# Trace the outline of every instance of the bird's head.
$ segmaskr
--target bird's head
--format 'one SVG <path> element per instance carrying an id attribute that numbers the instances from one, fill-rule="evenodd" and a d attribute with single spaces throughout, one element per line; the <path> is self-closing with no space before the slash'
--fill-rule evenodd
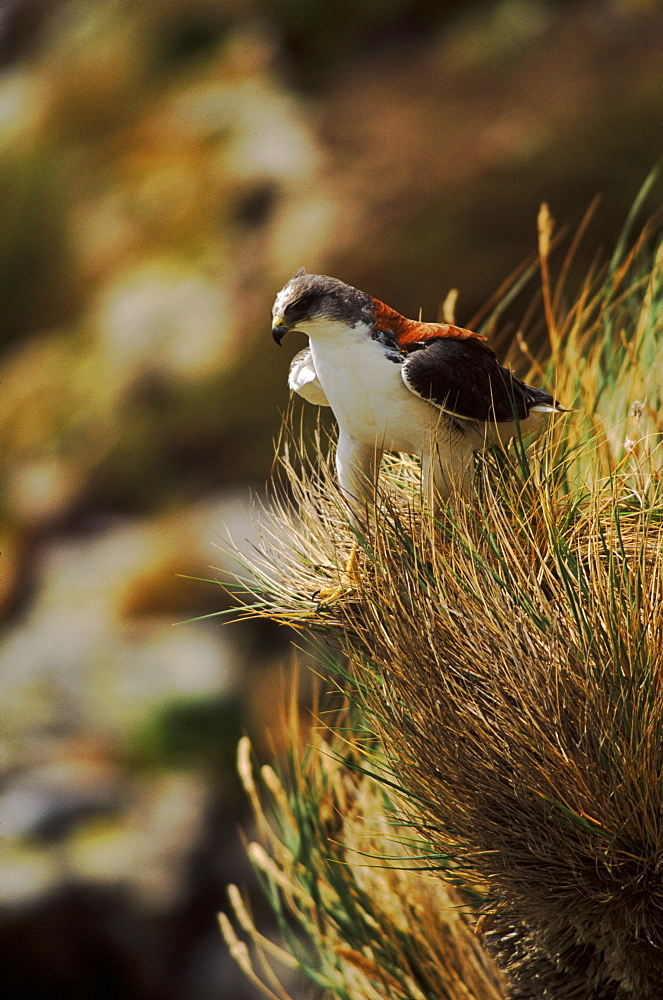
<path id="1" fill-rule="evenodd" d="M 308 274 L 302 268 L 278 293 L 272 311 L 272 336 L 279 345 L 288 331 L 297 331 L 312 335 L 333 334 L 334 330 L 343 327 L 355 327 L 361 323 L 370 324 L 373 317 L 374 303 L 370 296 L 339 280 L 325 275 Z"/>

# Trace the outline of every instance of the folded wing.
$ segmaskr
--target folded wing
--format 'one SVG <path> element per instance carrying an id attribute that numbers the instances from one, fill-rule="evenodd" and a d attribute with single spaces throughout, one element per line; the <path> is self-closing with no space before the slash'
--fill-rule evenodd
<path id="1" fill-rule="evenodd" d="M 402 365 L 401 371 L 404 383 L 413 393 L 435 405 L 453 417 L 472 421 L 509 422 L 526 419 L 532 411 L 545 412 L 565 412 L 550 394 L 542 390 L 529 386 L 500 364 L 494 352 L 481 340 L 441 337 L 407 345 L 409 352 Z"/>

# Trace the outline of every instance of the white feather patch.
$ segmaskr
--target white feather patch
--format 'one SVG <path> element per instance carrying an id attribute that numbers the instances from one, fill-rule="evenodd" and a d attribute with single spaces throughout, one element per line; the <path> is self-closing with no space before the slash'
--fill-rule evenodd
<path id="1" fill-rule="evenodd" d="M 289 388 L 296 392 L 309 402 L 319 406 L 326 406 L 330 405 L 316 373 L 310 349 L 308 346 L 298 353 L 291 362 L 288 379 Z"/>

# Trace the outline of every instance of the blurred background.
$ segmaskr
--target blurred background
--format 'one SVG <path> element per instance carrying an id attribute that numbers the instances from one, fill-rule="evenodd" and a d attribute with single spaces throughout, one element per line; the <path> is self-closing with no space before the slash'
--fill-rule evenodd
<path id="1" fill-rule="evenodd" d="M 273 295 L 299 266 L 336 275 L 411 315 L 434 320 L 449 289 L 459 288 L 457 320 L 464 324 L 535 246 L 539 202 L 573 230 L 596 193 L 603 195 L 587 241 L 587 262 L 601 246 L 608 253 L 640 186 L 663 151 L 663 13 L 656 0 L 481 0 L 437 4 L 419 0 L 5 0 L 0 7 L 0 603 L 0 952 L 3 956 L 2 996 L 171 1000 L 254 999 L 224 950 L 215 921 L 227 881 L 250 882 L 238 831 L 246 811 L 234 774 L 235 744 L 246 730 L 262 754 L 278 754 L 285 741 L 279 706 L 290 637 L 267 625 L 224 625 L 210 614 L 230 606 L 214 579 L 229 568 L 221 539 L 228 533 L 247 547 L 254 535 L 250 503 L 268 479 L 294 342 L 278 352 L 269 335 Z"/>

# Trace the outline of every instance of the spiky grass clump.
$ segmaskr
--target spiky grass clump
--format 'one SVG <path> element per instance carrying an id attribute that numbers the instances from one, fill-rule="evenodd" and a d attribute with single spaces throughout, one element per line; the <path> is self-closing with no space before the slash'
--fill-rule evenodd
<path id="1" fill-rule="evenodd" d="M 255 948 L 254 962 L 225 914 L 221 918 L 222 930 L 233 954 L 256 984 L 272 997 L 285 996 L 274 971 L 280 966 L 302 970 L 326 995 L 347 1000 L 427 1000 L 432 997 L 472 1000 L 504 1000 L 503 979 L 470 928 L 475 919 L 469 901 L 459 890 L 413 865 L 412 850 L 423 851 L 422 839 L 395 819 L 385 783 L 370 774 L 380 763 L 368 745 L 362 745 L 347 725 L 349 717 L 346 711 L 336 722 L 350 736 L 345 740 L 331 731 L 312 733 L 306 753 L 297 753 L 294 739 L 286 785 L 268 765 L 256 780 L 247 739 L 239 747 L 239 771 L 252 804 L 260 839 L 247 849 L 279 920 L 288 951 L 276 946 L 258 931 L 236 887 L 230 887 L 229 896 L 236 922 Z M 294 919 L 301 933 L 294 933 L 286 915 Z"/>
<path id="2" fill-rule="evenodd" d="M 604 509 L 595 496 L 581 513 L 567 501 L 541 503 L 539 489 L 529 491 L 518 518 L 512 514 L 522 496 L 512 495 L 506 507 L 503 485 L 485 478 L 482 512 L 462 511 L 441 536 L 411 537 L 395 514 L 375 532 L 372 565 L 364 569 L 358 602 L 346 610 L 345 639 L 359 677 L 364 702 L 409 799 L 413 822 L 427 833 L 437 851 L 451 851 L 469 878 L 489 883 L 495 921 L 490 940 L 523 995 L 565 996 L 618 996 L 620 990 L 635 989 L 638 996 L 657 996 L 663 971 L 663 879 L 660 867 L 663 847 L 663 604 L 661 507 L 634 512 Z"/>
<path id="3" fill-rule="evenodd" d="M 643 235 L 631 252 L 616 254 L 606 274 L 587 281 L 571 304 L 564 307 L 564 286 L 550 287 L 548 260 L 550 225 L 545 211 L 540 218 L 541 265 L 555 393 L 578 412 L 554 424 L 535 444 L 485 456 L 478 465 L 476 494 L 470 502 L 458 498 L 437 520 L 423 508 L 413 485 L 412 462 L 392 463 L 383 476 L 381 493 L 359 529 L 350 527 L 325 454 L 317 454 L 315 471 L 286 454 L 285 466 L 297 514 L 284 503 L 274 522 L 279 545 L 268 539 L 261 581 L 264 596 L 249 610 L 317 630 L 339 644 L 348 655 L 353 686 L 369 725 L 378 734 L 401 794 L 400 807 L 436 855 L 454 859 L 453 876 L 488 888 L 484 937 L 510 979 L 509 995 L 520 1000 L 543 997 L 605 1000 L 658 998 L 663 980 L 663 581 L 663 254 Z M 334 577 L 355 537 L 361 545 L 362 567 L 355 589 L 330 609 L 317 609 L 314 594 Z"/>

